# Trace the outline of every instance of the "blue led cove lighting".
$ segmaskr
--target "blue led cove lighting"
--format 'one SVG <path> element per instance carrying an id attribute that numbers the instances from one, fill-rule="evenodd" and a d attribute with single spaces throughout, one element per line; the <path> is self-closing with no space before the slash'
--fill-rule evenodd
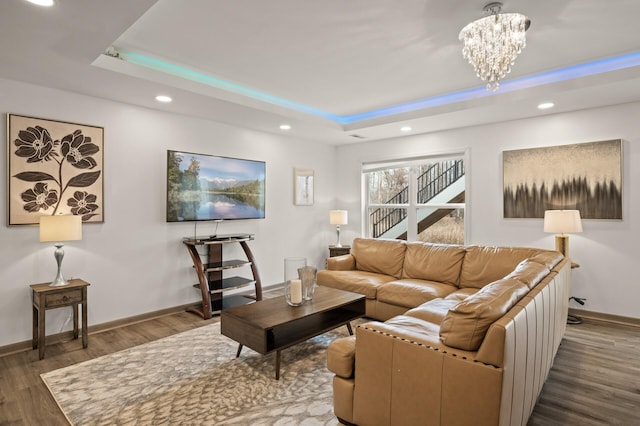
<path id="1" fill-rule="evenodd" d="M 117 50 L 126 61 L 144 67 L 206 85 L 226 91 L 336 122 L 343 125 L 416 111 L 489 96 L 499 93 L 511 92 L 568 80 L 634 67 L 640 65 L 640 51 L 609 58 L 587 62 L 550 71 L 505 81 L 501 83 L 498 92 L 487 91 L 484 86 L 455 92 L 388 107 L 347 115 L 338 115 L 272 95 L 193 70 L 133 52 Z"/>

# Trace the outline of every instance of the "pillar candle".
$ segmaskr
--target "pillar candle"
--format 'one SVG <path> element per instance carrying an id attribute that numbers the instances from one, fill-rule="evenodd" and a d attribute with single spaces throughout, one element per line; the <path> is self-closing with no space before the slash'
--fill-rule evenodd
<path id="1" fill-rule="evenodd" d="M 297 304 L 302 302 L 302 285 L 301 280 L 295 279 L 291 281 L 291 285 L 290 283 L 291 289 L 290 288 L 291 295 L 291 302 Z"/>

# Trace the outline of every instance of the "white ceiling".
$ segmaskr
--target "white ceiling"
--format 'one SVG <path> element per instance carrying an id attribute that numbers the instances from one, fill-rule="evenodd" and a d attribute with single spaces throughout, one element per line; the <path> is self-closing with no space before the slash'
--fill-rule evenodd
<path id="1" fill-rule="evenodd" d="M 482 7 L 490 1 L 464 0 L 267 0 L 58 0 L 54 8 L 41 8 L 20 0 L 3 0 L 0 6 L 0 77 L 32 83 L 275 133 L 284 121 L 292 125 L 291 135 L 338 144 L 359 141 L 354 133 L 369 140 L 400 136 L 399 127 L 409 124 L 419 133 L 640 100 L 640 60 L 635 59 L 619 69 L 519 89 L 506 83 L 496 92 L 486 92 L 469 64 L 462 57 L 458 33 L 465 24 L 482 16 Z M 640 7 L 639 0 L 506 0 L 503 11 L 524 13 L 532 20 L 525 49 L 516 61 L 509 79 L 519 79 L 580 64 L 640 52 L 640 32 L 636 28 Z M 196 72 L 200 81 L 182 78 L 132 63 L 133 52 L 180 69 Z M 359 119 L 353 116 L 418 101 L 425 101 L 415 108 L 380 111 L 372 117 Z M 173 103 L 162 106 L 152 99 L 159 92 L 173 97 Z M 553 101 L 557 107 L 544 113 L 535 108 L 541 101 Z M 127 61 L 101 54 L 113 45 Z M 471 90 L 475 95 L 468 99 L 451 99 L 451 95 Z"/>

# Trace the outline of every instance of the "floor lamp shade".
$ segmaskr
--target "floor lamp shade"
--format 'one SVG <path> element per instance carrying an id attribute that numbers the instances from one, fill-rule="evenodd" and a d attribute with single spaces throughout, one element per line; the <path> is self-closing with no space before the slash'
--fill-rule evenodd
<path id="1" fill-rule="evenodd" d="M 582 224 L 579 210 L 546 210 L 544 218 L 544 232 L 551 233 L 556 233 L 556 250 L 562 253 L 565 257 L 569 257 L 568 235 L 565 234 L 582 232 Z"/>
<path id="2" fill-rule="evenodd" d="M 81 216 L 69 215 L 54 215 L 52 216 L 40 216 L 40 242 L 55 242 L 54 246 L 56 247 L 54 254 L 58 267 L 58 271 L 56 277 L 51 284 L 53 286 L 60 286 L 68 284 L 62 275 L 61 268 L 62 260 L 64 256 L 63 246 L 62 242 L 67 241 L 82 240 L 82 225 Z"/>
<path id="3" fill-rule="evenodd" d="M 335 247 L 342 247 L 340 240 L 340 225 L 346 225 L 348 222 L 348 211 L 344 210 L 330 210 L 330 224 L 336 225 L 337 237 L 337 242 Z"/>

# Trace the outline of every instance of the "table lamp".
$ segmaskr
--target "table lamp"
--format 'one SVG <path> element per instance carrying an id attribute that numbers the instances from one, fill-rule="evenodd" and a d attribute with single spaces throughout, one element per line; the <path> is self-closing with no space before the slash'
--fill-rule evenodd
<path id="1" fill-rule="evenodd" d="M 568 233 L 577 233 L 582 232 L 582 224 L 579 210 L 546 210 L 544 217 L 544 232 L 557 234 L 555 238 L 556 244 L 556 250 L 562 253 L 565 257 L 569 258 L 569 252 Z"/>
<path id="2" fill-rule="evenodd" d="M 346 225 L 348 222 L 348 212 L 345 210 L 330 210 L 330 224 L 336 225 L 337 237 L 337 242 L 335 247 L 342 247 L 340 240 L 340 225 Z"/>
<path id="3" fill-rule="evenodd" d="M 54 253 L 58 268 L 56 277 L 50 285 L 53 286 L 63 286 L 69 284 L 63 277 L 61 270 L 61 266 L 64 254 L 62 241 L 82 240 L 82 225 L 81 216 L 71 215 L 54 215 L 52 216 L 41 216 L 39 228 L 40 230 L 40 242 L 55 242 L 56 249 Z"/>

